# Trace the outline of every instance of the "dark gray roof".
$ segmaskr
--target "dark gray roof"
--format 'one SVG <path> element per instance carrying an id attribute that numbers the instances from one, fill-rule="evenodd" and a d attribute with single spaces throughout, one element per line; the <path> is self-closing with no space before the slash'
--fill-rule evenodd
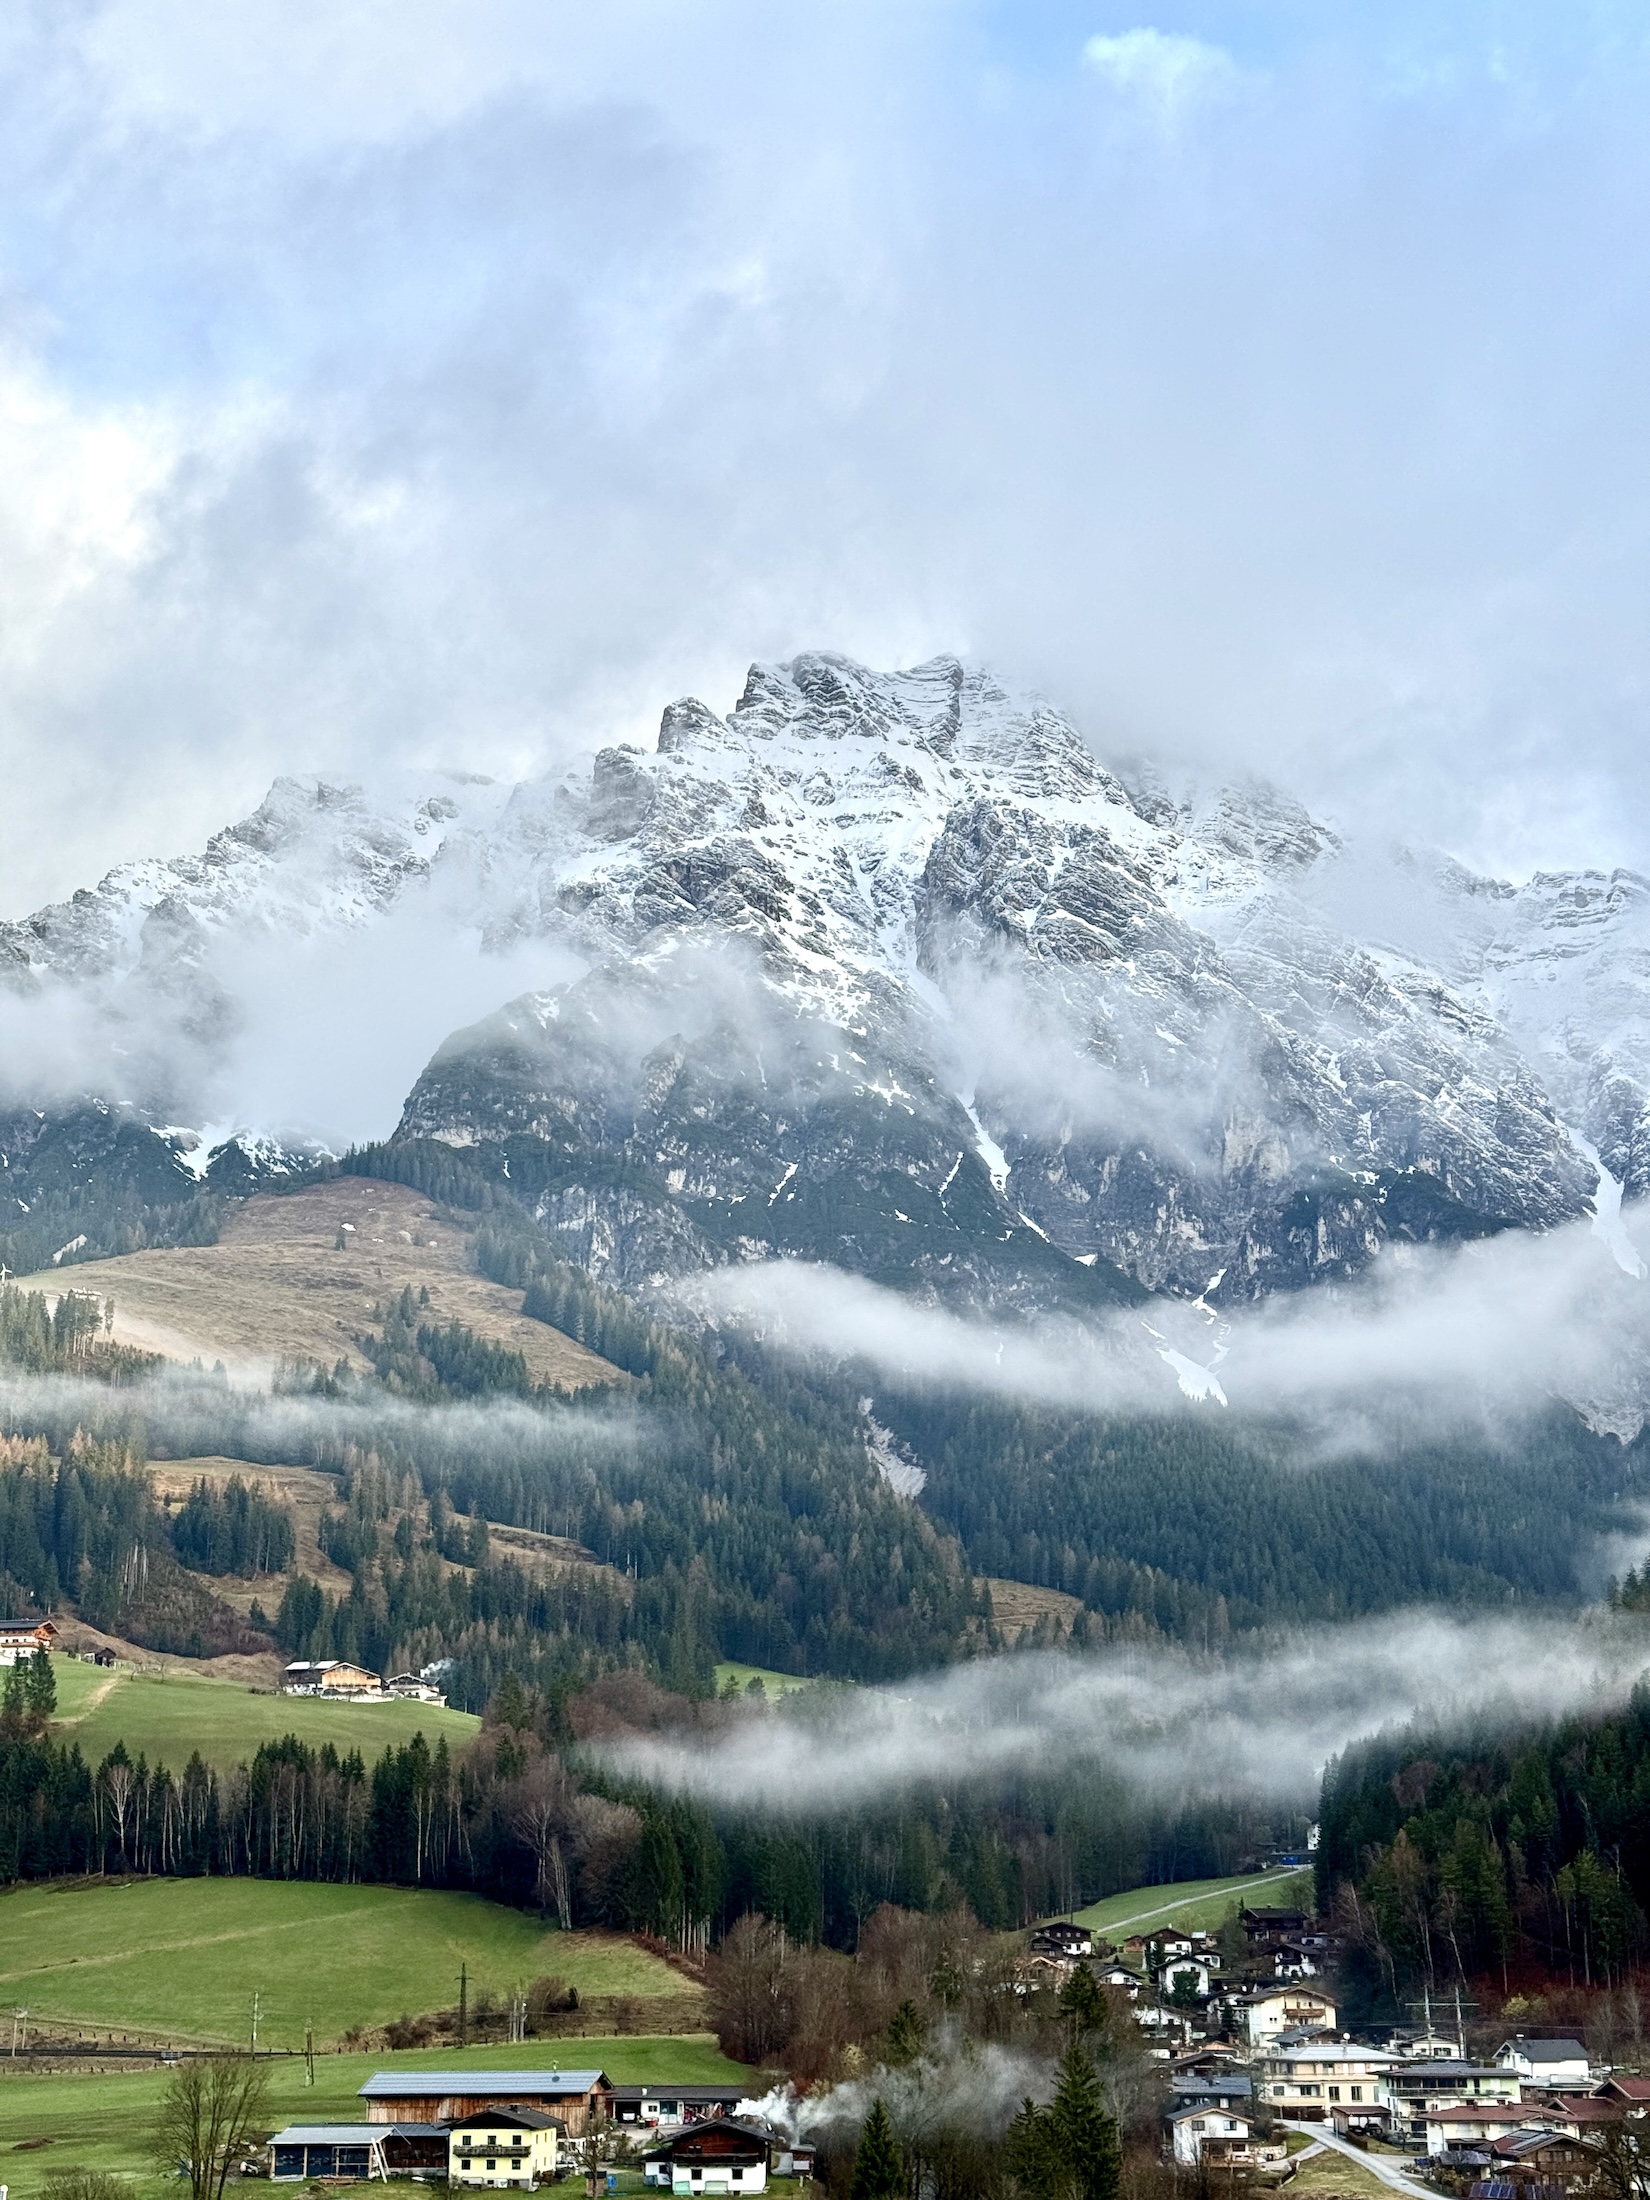
<path id="1" fill-rule="evenodd" d="M 445 2070 L 441 2071 L 376 2072 L 358 2090 L 362 2098 L 439 2098 L 452 2095 L 471 2097 L 481 2094 L 498 2094 L 501 2098 L 583 2094 L 606 2082 L 605 2073 L 597 2069 L 558 2071 Z"/>
<path id="2" fill-rule="evenodd" d="M 269 2145 L 362 2145 L 379 2143 L 398 2127 L 379 2124 L 296 2124 L 275 2133 Z"/>
<path id="3" fill-rule="evenodd" d="M 1515 2051 L 1534 2063 L 1581 2060 L 1586 2062 L 1587 2053 L 1583 2043 L 1574 2039 L 1531 2039 L 1521 2036 L 1515 2036 L 1505 2041 L 1497 2052 L 1502 2055 Z"/>
<path id="4" fill-rule="evenodd" d="M 546 2129 L 565 2130 L 561 2120 L 520 2104 L 496 2103 L 453 2119 L 449 2129 L 456 2131 L 486 2125 L 508 2124 L 522 2128 L 539 2130 Z"/>

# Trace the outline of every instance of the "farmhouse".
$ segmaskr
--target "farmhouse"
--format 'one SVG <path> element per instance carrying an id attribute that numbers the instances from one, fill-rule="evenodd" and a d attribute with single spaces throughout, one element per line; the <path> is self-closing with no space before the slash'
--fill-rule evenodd
<path id="1" fill-rule="evenodd" d="M 756 2193 L 766 2191 L 768 2171 L 776 2143 L 771 2133 L 761 2126 L 728 2118 L 714 2118 L 695 2123 L 644 2152 L 644 2182 L 682 2195 Z"/>
<path id="2" fill-rule="evenodd" d="M 288 1664 L 282 1673 L 282 1692 L 316 1696 L 335 1696 L 350 1700 L 365 1698 L 380 1699 L 384 1694 L 384 1684 L 379 1676 L 356 1664 L 339 1660 L 307 1661 L 298 1660 Z"/>
<path id="3" fill-rule="evenodd" d="M 1426 2153 L 1437 2156 L 1453 2150 L 1485 2146 L 1539 2122 L 1539 2111 L 1513 2103 L 1479 2103 L 1447 2106 L 1425 2111 L 1421 2119 L 1424 2128 Z"/>
<path id="4" fill-rule="evenodd" d="M 50 1619 L 36 1621 L 21 1619 L 0 1622 L 0 1664 L 11 1664 L 21 1657 L 31 1657 L 40 1649 L 52 1650 L 60 1631 Z"/>
<path id="5" fill-rule="evenodd" d="M 292 2125 L 276 2133 L 270 2142 L 271 2178 L 278 2181 L 385 2178 L 390 2175 L 440 2177 L 447 2176 L 447 2135 L 426 2125 L 405 2126 L 376 2123 L 348 2125 Z"/>
<path id="6" fill-rule="evenodd" d="M 571 2137 L 580 2137 L 607 2118 L 612 2087 L 602 2070 L 588 2069 L 564 2071 L 489 2071 L 485 2070 L 377 2072 L 359 2090 L 371 2123 L 453 2124 L 481 2110 L 504 2107 L 532 2109 L 560 2119 Z"/>
<path id="7" fill-rule="evenodd" d="M 455 2119 L 449 2129 L 447 2166 L 449 2183 L 531 2189 L 557 2174 L 558 2142 L 565 2128 L 560 2120 L 537 2109 L 518 2106 L 492 2106 Z"/>

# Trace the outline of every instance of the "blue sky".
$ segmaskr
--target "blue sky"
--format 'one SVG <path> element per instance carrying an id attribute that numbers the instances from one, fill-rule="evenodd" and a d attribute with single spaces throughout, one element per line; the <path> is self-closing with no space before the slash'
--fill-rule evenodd
<path id="1" fill-rule="evenodd" d="M 451 764 L 513 775 L 646 730 L 683 689 L 726 703 L 748 659 L 828 646 L 887 663 L 950 648 L 990 658 L 1069 704 L 1101 751 L 1160 750 L 1206 775 L 1261 768 L 1373 827 L 1436 837 L 1493 866 L 1650 860 L 1646 334 L 1650 334 L 1650 70 L 1642 9 L 1572 6 L 1162 7 L 619 0 L 599 11 L 526 0 L 85 0 L 13 13 L 0 33 L 0 734 L 11 799 L 0 818 L 5 914 L 72 887 L 122 855 L 186 847 L 255 801 L 274 771 Z"/>

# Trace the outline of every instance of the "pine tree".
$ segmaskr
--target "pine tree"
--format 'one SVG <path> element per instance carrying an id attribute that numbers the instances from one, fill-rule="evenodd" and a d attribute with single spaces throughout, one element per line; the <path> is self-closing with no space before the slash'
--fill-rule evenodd
<path id="1" fill-rule="evenodd" d="M 879 2097 L 874 2100 L 862 2132 L 854 2164 L 849 2200 L 903 2200 L 907 2192 L 907 2180 L 901 2155 L 884 2102 Z"/>
<path id="2" fill-rule="evenodd" d="M 1081 2046 L 1074 2042 L 1061 2061 L 1054 2101 L 1049 2112 L 1054 2140 L 1079 2200 L 1117 2200 L 1121 2160 L 1116 2120 L 1107 2112 L 1092 2062 Z"/>
<path id="3" fill-rule="evenodd" d="M 1062 2014 L 1070 2021 L 1077 2037 L 1102 2038 L 1109 2030 L 1110 2011 L 1105 1992 L 1091 1969 L 1080 1963 L 1061 1990 L 1059 2004 Z"/>
<path id="4" fill-rule="evenodd" d="M 28 1720 L 38 1732 L 43 1732 L 56 1709 L 57 1697 L 55 1678 L 47 1650 L 42 1646 L 37 1649 L 29 1663 L 26 1688 Z"/>
<path id="5" fill-rule="evenodd" d="M 911 2000 L 903 2000 L 897 2008 L 887 2028 L 887 2055 L 889 2062 L 897 2067 L 908 2065 L 920 2054 L 925 2043 L 926 2029 L 916 2005 Z"/>

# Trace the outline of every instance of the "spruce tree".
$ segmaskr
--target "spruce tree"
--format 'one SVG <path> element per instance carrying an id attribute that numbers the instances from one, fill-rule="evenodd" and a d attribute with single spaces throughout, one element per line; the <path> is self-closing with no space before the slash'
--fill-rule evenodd
<path id="1" fill-rule="evenodd" d="M 900 2003 L 890 2021 L 887 2032 L 887 2054 L 889 2062 L 899 2068 L 914 2061 L 921 2052 L 926 2040 L 926 2028 L 915 2003 L 907 1999 Z"/>
<path id="2" fill-rule="evenodd" d="M 879 2096 L 874 2100 L 862 2131 L 853 2169 L 850 2200 L 903 2200 L 908 2189 L 903 2161 L 884 2102 Z"/>
<path id="3" fill-rule="evenodd" d="M 1069 2019 L 1077 2036 L 1103 2037 L 1109 2029 L 1110 2011 L 1105 1992 L 1091 1969 L 1080 1963 L 1061 1990 L 1059 2004 L 1062 2014 Z"/>
<path id="4" fill-rule="evenodd" d="M 50 1657 L 45 1647 L 41 1645 L 30 1660 L 27 1675 L 27 1708 L 29 1721 L 39 1732 L 43 1732 L 56 1709 L 57 1693 Z"/>
<path id="5" fill-rule="evenodd" d="M 1054 2100 L 1049 2113 L 1054 2140 L 1079 2200 L 1116 2200 L 1120 2178 L 1121 2156 L 1116 2122 L 1106 2109 L 1092 2062 L 1080 2045 L 1074 2042 L 1061 2061 Z"/>

